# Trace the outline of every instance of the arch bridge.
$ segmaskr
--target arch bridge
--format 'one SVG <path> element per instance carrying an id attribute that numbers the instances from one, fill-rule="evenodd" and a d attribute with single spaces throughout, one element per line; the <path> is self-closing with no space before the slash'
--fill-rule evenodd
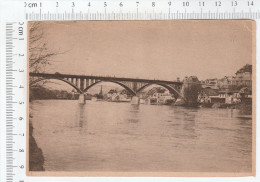
<path id="1" fill-rule="evenodd" d="M 79 75 L 63 74 L 57 73 L 53 74 L 49 73 L 29 73 L 30 78 L 33 78 L 33 80 L 29 82 L 31 86 L 41 81 L 48 79 L 55 79 L 60 80 L 68 84 L 74 88 L 79 93 L 84 96 L 85 93 L 92 87 L 97 84 L 101 82 L 110 82 L 115 83 L 121 86 L 134 96 L 138 96 L 139 93 L 144 89 L 149 86 L 154 84 L 157 85 L 161 86 L 169 90 L 169 92 L 173 94 L 176 98 L 182 97 L 181 93 L 180 93 L 183 83 L 178 81 L 153 80 L 147 79 L 131 78 L 113 77 L 95 76 Z"/>

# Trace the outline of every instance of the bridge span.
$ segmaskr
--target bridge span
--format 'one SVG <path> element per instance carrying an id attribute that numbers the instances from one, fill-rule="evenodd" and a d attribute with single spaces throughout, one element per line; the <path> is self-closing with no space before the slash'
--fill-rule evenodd
<path id="1" fill-rule="evenodd" d="M 80 92 L 79 103 L 85 104 L 84 95 L 91 87 L 101 82 L 110 82 L 115 83 L 121 86 L 131 93 L 133 96 L 132 100 L 133 102 L 131 103 L 139 103 L 139 99 L 138 94 L 144 89 L 149 86 L 154 84 L 157 85 L 164 87 L 170 91 L 175 97 L 176 98 L 182 98 L 181 91 L 180 93 L 183 83 L 184 82 L 175 81 L 157 80 L 134 78 L 113 77 L 95 76 L 67 74 L 54 73 L 34 73 L 30 72 L 29 74 L 30 78 L 30 86 L 31 86 L 41 81 L 48 79 L 54 79 L 62 81 L 68 84 L 74 88 L 79 94 Z"/>

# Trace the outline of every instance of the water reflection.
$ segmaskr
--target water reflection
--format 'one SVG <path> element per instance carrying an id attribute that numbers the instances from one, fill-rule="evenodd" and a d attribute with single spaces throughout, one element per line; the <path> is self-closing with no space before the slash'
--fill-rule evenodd
<path id="1" fill-rule="evenodd" d="M 49 171 L 133 171 L 142 171 L 207 172 L 247 172 L 251 171 L 252 141 L 252 119 L 248 116 L 241 115 L 238 110 L 226 109 L 190 108 L 167 106 L 142 105 L 138 106 L 127 103 L 119 103 L 97 102 L 89 101 L 84 105 L 80 105 L 75 101 L 50 101 L 33 101 L 32 122 L 34 129 L 34 136 L 38 145 L 42 150 L 46 161 L 44 168 Z"/>
<path id="2" fill-rule="evenodd" d="M 83 128 L 83 124 L 86 124 L 87 122 L 86 118 L 87 120 L 87 118 L 84 113 L 85 113 L 85 105 L 79 105 L 79 124 L 80 128 Z"/>
<path id="3" fill-rule="evenodd" d="M 140 105 L 130 105 L 130 107 L 129 111 L 126 112 L 129 112 L 128 117 L 129 119 L 127 120 L 131 123 L 136 123 L 140 121 L 139 118 Z"/>

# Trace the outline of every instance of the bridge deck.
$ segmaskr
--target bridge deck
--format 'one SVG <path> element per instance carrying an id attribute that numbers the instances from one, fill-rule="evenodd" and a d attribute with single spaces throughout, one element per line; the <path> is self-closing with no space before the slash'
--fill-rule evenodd
<path id="1" fill-rule="evenodd" d="M 88 79 L 93 79 L 105 81 L 124 81 L 137 82 L 154 83 L 159 83 L 170 84 L 181 85 L 184 83 L 182 82 L 173 81 L 157 80 L 146 79 L 132 78 L 114 77 L 97 76 L 79 75 L 66 74 L 62 74 L 56 73 L 58 74 L 44 73 L 31 73 L 30 71 L 29 75 L 33 77 L 35 76 L 36 77 L 54 78 L 71 78 Z"/>

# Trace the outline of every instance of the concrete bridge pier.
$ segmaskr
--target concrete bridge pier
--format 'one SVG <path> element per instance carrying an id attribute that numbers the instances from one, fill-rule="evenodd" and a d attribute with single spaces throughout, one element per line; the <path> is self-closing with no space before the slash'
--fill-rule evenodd
<path id="1" fill-rule="evenodd" d="M 85 98 L 84 94 L 80 94 L 79 97 L 78 102 L 79 104 L 83 104 L 84 106 L 85 102 Z"/>
<path id="2" fill-rule="evenodd" d="M 131 104 L 134 105 L 139 105 L 140 103 L 140 98 L 137 96 L 133 96 L 131 100 Z"/>

